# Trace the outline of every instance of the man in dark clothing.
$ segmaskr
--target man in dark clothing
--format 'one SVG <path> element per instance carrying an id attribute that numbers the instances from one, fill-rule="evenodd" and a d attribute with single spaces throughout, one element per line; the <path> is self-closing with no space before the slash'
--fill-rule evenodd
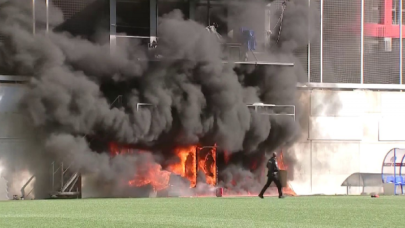
<path id="1" fill-rule="evenodd" d="M 279 171 L 278 165 L 276 160 L 277 154 L 276 152 L 273 152 L 272 157 L 268 160 L 267 164 L 268 172 L 267 176 L 268 178 L 266 183 L 258 196 L 263 199 L 263 195 L 272 182 L 273 182 L 273 180 L 277 187 L 279 195 L 279 198 L 284 198 L 282 192 L 282 188 L 278 173 Z"/>

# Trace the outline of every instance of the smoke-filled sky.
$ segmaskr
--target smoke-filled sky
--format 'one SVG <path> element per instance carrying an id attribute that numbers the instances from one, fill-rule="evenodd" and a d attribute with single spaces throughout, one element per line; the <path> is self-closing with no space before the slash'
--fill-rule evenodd
<path id="1" fill-rule="evenodd" d="M 239 70 L 237 75 L 232 65 L 222 63 L 223 52 L 215 37 L 208 33 L 203 25 L 191 20 L 185 20 L 178 9 L 159 19 L 159 41 L 157 51 L 167 58 L 159 62 L 139 61 L 148 58 L 147 50 L 140 45 L 122 42 L 111 52 L 109 44 L 98 44 L 64 33 L 45 32 L 39 28 L 33 36 L 32 30 L 31 5 L 24 0 L 0 0 L 0 34 L 7 38 L 1 46 L 0 67 L 17 74 L 30 76 L 29 88 L 22 102 L 22 106 L 37 129 L 45 133 L 45 156 L 72 162 L 74 170 L 95 175 L 101 180 L 110 181 L 120 178 L 129 178 L 135 172 L 134 164 L 139 157 L 119 156 L 110 161 L 108 154 L 100 154 L 91 151 L 83 135 L 100 135 L 109 140 L 152 147 L 158 145 L 161 149 L 168 142 L 175 144 L 217 143 L 219 148 L 235 153 L 262 155 L 284 145 L 292 144 L 299 133 L 299 127 L 289 118 L 275 118 L 251 112 L 245 104 L 256 102 L 299 105 L 296 101 L 296 82 L 306 75 L 293 53 L 307 45 L 309 38 L 316 37 L 308 35 L 308 16 L 316 18 L 317 10 L 309 11 L 305 1 L 291 0 L 286 10 L 280 43 L 272 45 L 266 54 L 267 59 L 296 63 L 295 68 L 275 67 L 262 67 L 255 70 Z M 115 107 L 110 104 L 115 97 L 109 97 L 109 91 L 102 86 L 109 83 L 115 85 L 125 85 L 121 92 L 124 99 L 123 107 Z M 255 0 L 244 7 L 243 19 L 257 20 L 256 11 L 263 8 L 267 1 Z M 55 26 L 62 22 L 62 13 L 52 6 L 50 26 Z M 45 15 L 43 2 L 37 1 L 37 15 Z M 226 176 L 235 175 L 241 167 L 225 169 Z M 136 110 L 139 102 L 150 103 L 154 106 Z M 274 14 L 278 15 L 281 9 L 275 6 Z M 43 23 L 43 17 L 38 16 L 38 24 Z M 244 21 L 235 15 L 231 15 L 237 21 Z M 159 154 L 154 154 L 156 162 Z"/>

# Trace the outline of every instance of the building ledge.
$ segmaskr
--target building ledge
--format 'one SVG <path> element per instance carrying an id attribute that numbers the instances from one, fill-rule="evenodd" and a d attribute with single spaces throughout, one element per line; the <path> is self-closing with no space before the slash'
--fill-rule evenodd
<path id="1" fill-rule="evenodd" d="M 297 83 L 297 87 L 301 89 L 326 89 L 347 90 L 405 90 L 405 85 L 395 84 L 366 84 L 344 83 Z"/>

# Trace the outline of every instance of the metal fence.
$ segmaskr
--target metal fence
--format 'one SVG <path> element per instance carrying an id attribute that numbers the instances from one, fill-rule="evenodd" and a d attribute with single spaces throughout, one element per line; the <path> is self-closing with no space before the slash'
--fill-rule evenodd
<path id="1" fill-rule="evenodd" d="M 308 43 L 308 48 L 298 51 L 296 63 L 301 65 L 307 72 L 307 81 L 315 83 L 348 83 L 371 84 L 403 84 L 403 47 L 402 43 L 403 31 L 403 16 L 398 9 L 403 8 L 401 0 L 307 0 L 308 6 L 321 19 L 309 23 L 309 31 L 316 34 L 317 38 Z M 66 21 L 95 0 L 36 0 L 50 2 L 62 9 Z M 283 0 L 279 0 L 273 5 L 277 6 Z"/>
<path id="2" fill-rule="evenodd" d="M 402 75 L 404 62 L 402 53 L 403 47 L 401 40 L 403 36 L 402 31 L 402 16 L 399 12 L 401 7 L 402 0 L 342 0 L 338 1 L 330 0 L 308 0 L 309 7 L 318 7 L 321 22 L 317 24 L 309 23 L 315 30 L 320 30 L 319 39 L 312 40 L 309 44 L 309 50 L 307 54 L 307 60 L 301 64 L 307 65 L 309 82 L 324 83 L 350 83 L 373 84 L 403 84 Z"/>
<path id="3" fill-rule="evenodd" d="M 312 13 L 318 13 L 320 20 L 311 21 L 308 28 L 310 32 L 319 32 L 318 37 L 310 41 L 306 51 L 301 50 L 297 54 L 297 60 L 307 71 L 307 82 L 320 83 L 350 83 L 373 84 L 402 84 L 403 61 L 402 48 L 402 15 L 400 11 L 402 0 L 307 0 Z M 275 7 L 280 4 L 281 0 L 274 2 Z"/>
<path id="4" fill-rule="evenodd" d="M 52 3 L 59 8 L 60 8 L 64 16 L 64 20 L 68 20 L 69 19 L 77 13 L 84 9 L 84 8 L 96 0 L 52 0 Z"/>

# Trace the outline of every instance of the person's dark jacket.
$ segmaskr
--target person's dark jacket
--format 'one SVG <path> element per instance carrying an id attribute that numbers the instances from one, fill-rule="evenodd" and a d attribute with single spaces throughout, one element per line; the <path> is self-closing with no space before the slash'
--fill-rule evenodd
<path id="1" fill-rule="evenodd" d="M 267 166 L 268 170 L 268 176 L 272 175 L 276 175 L 278 173 L 279 169 L 276 159 L 273 157 L 269 159 L 266 166 Z"/>

